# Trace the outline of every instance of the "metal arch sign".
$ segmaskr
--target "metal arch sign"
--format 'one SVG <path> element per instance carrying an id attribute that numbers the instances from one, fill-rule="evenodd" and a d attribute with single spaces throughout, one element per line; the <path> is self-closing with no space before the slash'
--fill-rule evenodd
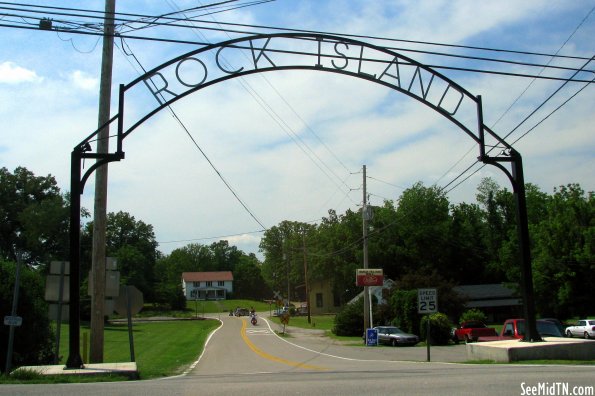
<path id="1" fill-rule="evenodd" d="M 410 58 L 388 49 L 348 38 L 321 34 L 291 33 L 279 33 L 246 37 L 211 45 L 186 53 L 159 66 L 120 88 L 119 135 L 123 139 L 146 120 L 168 105 L 196 91 L 225 80 L 254 73 L 279 70 L 313 70 L 337 73 L 365 79 L 399 91 L 423 103 L 448 118 L 478 143 L 483 139 L 483 123 L 481 119 L 480 100 L 452 80 L 430 68 Z M 151 96 L 155 99 L 155 107 L 146 111 L 145 115 L 134 118 L 124 104 L 137 98 L 144 99 Z"/>
<path id="2" fill-rule="evenodd" d="M 69 282 L 72 291 L 70 337 L 71 354 L 66 365 L 81 359 L 70 359 L 78 354 L 80 289 L 80 198 L 87 180 L 94 171 L 102 165 L 124 159 L 123 140 L 135 129 L 162 109 L 196 91 L 229 79 L 256 73 L 279 70 L 307 70 L 331 72 L 355 77 L 379 84 L 400 92 L 428 106 L 455 124 L 478 144 L 480 161 L 495 166 L 505 173 L 512 185 L 516 200 L 523 280 L 522 291 L 526 309 L 525 317 L 529 323 L 528 333 L 536 333 L 528 226 L 522 158 L 516 150 L 483 123 L 481 96 L 473 95 L 450 79 L 429 67 L 391 50 L 348 38 L 322 34 L 294 33 L 280 33 L 245 37 L 203 47 L 175 58 L 151 70 L 127 85 L 120 85 L 118 113 L 107 122 L 74 147 L 71 153 L 70 218 L 70 258 L 72 273 Z M 116 150 L 107 153 L 99 152 L 96 141 L 98 133 L 115 122 L 117 126 Z M 143 111 L 131 107 L 137 99 L 144 103 L 156 102 L 155 106 Z M 83 174 L 83 159 L 97 159 Z M 486 145 L 499 154 L 489 157 Z M 230 56 L 242 52 L 245 58 Z M 508 170 L 501 164 L 510 164 L 512 169 Z"/>

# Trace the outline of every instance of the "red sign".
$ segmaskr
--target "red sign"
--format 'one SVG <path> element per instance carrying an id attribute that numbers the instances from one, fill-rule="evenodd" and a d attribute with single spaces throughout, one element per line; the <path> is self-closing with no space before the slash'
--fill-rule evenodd
<path id="1" fill-rule="evenodd" d="M 383 286 L 383 273 L 382 269 L 358 269 L 356 275 L 356 286 Z"/>

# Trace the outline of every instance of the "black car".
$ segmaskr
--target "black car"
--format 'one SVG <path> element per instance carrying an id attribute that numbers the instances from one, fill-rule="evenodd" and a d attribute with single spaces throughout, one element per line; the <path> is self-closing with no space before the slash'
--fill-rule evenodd
<path id="1" fill-rule="evenodd" d="M 237 308 L 235 311 L 235 316 L 239 316 L 237 317 L 244 316 L 249 316 L 250 312 L 247 308 Z"/>
<path id="2" fill-rule="evenodd" d="M 397 327 L 391 326 L 378 326 L 374 327 L 378 332 L 378 342 L 381 344 L 387 344 L 393 346 L 407 345 L 412 346 L 419 342 L 419 337 L 416 335 L 407 333 L 403 331 Z"/>

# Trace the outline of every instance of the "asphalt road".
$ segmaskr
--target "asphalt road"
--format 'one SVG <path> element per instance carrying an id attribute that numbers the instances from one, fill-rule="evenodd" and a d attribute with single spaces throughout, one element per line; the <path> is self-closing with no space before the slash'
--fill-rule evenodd
<path id="1" fill-rule="evenodd" d="M 426 362 L 426 349 L 421 347 L 398 348 L 384 347 L 347 346 L 312 332 L 292 328 L 290 337 L 282 338 L 276 335 L 265 319 L 260 319 L 258 326 L 249 325 L 248 318 L 221 317 L 223 324 L 211 337 L 202 356 L 184 375 L 160 380 L 112 383 L 0 386 L 0 394 L 27 395 L 83 394 L 88 395 L 232 395 L 401 395 L 433 394 L 440 395 L 481 394 L 486 395 L 556 395 L 577 393 L 592 394 L 595 383 L 595 366 L 488 365 L 462 364 L 466 359 L 465 346 L 433 347 L 431 351 L 432 362 Z"/>

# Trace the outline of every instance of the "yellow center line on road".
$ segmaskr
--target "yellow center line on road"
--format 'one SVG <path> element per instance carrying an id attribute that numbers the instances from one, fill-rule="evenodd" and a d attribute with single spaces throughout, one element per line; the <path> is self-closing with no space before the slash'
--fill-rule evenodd
<path id="1" fill-rule="evenodd" d="M 242 325 L 241 334 L 242 338 L 248 347 L 254 352 L 260 356 L 266 359 L 294 367 L 321 371 L 328 370 L 328 368 L 287 360 L 267 353 L 255 346 L 246 334 L 246 321 L 242 320 Z"/>

